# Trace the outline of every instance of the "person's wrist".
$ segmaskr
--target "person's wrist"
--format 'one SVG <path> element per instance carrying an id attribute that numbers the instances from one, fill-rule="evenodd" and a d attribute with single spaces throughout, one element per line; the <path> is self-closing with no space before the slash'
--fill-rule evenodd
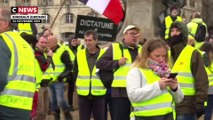
<path id="1" fill-rule="evenodd" d="M 172 91 L 175 92 L 178 90 L 178 87 L 174 87 L 176 88 L 171 88 Z"/>

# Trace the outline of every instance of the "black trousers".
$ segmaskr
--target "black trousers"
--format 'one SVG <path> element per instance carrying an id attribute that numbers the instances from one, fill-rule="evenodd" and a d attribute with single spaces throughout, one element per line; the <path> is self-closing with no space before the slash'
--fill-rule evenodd
<path id="1" fill-rule="evenodd" d="M 79 113 L 80 119 L 78 120 L 90 120 L 91 114 L 92 112 L 94 119 L 95 120 L 104 120 L 104 116 L 105 104 L 105 96 L 97 97 L 91 97 L 93 98 L 82 96 L 78 96 L 79 106 Z"/>
<path id="2" fill-rule="evenodd" d="M 110 116 L 112 116 L 112 104 L 111 93 L 108 92 L 108 89 L 105 97 L 105 120 L 108 120 L 108 111 L 110 114 Z M 109 119 L 111 120 L 111 117 Z"/>
<path id="3" fill-rule="evenodd" d="M 130 102 L 128 98 L 112 98 L 112 120 L 129 120 L 130 118 Z"/>
<path id="4" fill-rule="evenodd" d="M 75 82 L 70 80 L 69 82 L 68 80 L 68 90 L 67 94 L 68 98 L 68 102 L 71 107 L 73 107 L 73 95 L 75 87 Z"/>
<path id="5" fill-rule="evenodd" d="M 139 117 L 135 116 L 135 120 L 173 120 L 173 114 L 171 113 L 168 114 L 160 116 L 148 117 Z"/>

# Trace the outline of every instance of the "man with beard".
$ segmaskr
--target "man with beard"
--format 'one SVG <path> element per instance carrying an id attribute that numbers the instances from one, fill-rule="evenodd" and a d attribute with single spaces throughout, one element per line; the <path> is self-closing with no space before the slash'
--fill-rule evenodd
<path id="1" fill-rule="evenodd" d="M 178 104 L 175 105 L 176 109 L 177 120 L 195 120 L 204 113 L 204 103 L 207 98 L 208 82 L 207 74 L 205 70 L 203 61 L 201 56 L 199 52 L 193 47 L 189 45 L 187 45 L 188 37 L 188 32 L 187 28 L 185 24 L 181 22 L 174 22 L 171 26 L 169 34 L 169 40 L 168 42 L 171 48 L 171 57 L 173 64 L 172 68 L 172 72 L 176 72 L 178 73 L 177 78 L 180 85 L 181 89 L 184 94 L 184 98 L 182 102 Z"/>

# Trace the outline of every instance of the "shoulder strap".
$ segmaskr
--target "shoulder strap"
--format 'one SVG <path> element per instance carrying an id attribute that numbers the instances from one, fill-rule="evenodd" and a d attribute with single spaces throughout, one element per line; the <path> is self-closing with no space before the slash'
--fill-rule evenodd
<path id="1" fill-rule="evenodd" d="M 121 51 L 122 57 L 124 56 L 123 49 L 124 49 L 122 44 L 120 43 L 118 43 Z M 119 67 L 115 68 L 113 72 L 116 72 L 119 68 L 121 66 L 117 66 Z"/>
<path id="2" fill-rule="evenodd" d="M 122 43 L 119 43 L 119 45 L 121 52 L 123 58 L 124 55 L 123 51 L 124 49 Z"/>

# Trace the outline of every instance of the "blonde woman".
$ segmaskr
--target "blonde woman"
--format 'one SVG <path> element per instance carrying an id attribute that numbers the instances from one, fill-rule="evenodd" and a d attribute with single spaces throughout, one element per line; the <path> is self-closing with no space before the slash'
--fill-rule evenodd
<path id="1" fill-rule="evenodd" d="M 168 60 L 168 56 L 167 52 L 168 52 L 167 44 L 163 40 L 159 39 L 152 39 L 154 40 L 149 40 L 144 44 L 142 52 L 138 56 L 135 61 L 132 65 L 132 69 L 129 72 L 127 76 L 127 93 L 133 107 L 132 113 L 134 114 L 135 120 L 173 120 L 172 111 L 173 113 L 172 103 L 173 101 L 177 103 L 181 102 L 183 98 L 183 94 L 180 88 L 176 78 L 169 78 L 170 72 L 167 64 Z"/>

